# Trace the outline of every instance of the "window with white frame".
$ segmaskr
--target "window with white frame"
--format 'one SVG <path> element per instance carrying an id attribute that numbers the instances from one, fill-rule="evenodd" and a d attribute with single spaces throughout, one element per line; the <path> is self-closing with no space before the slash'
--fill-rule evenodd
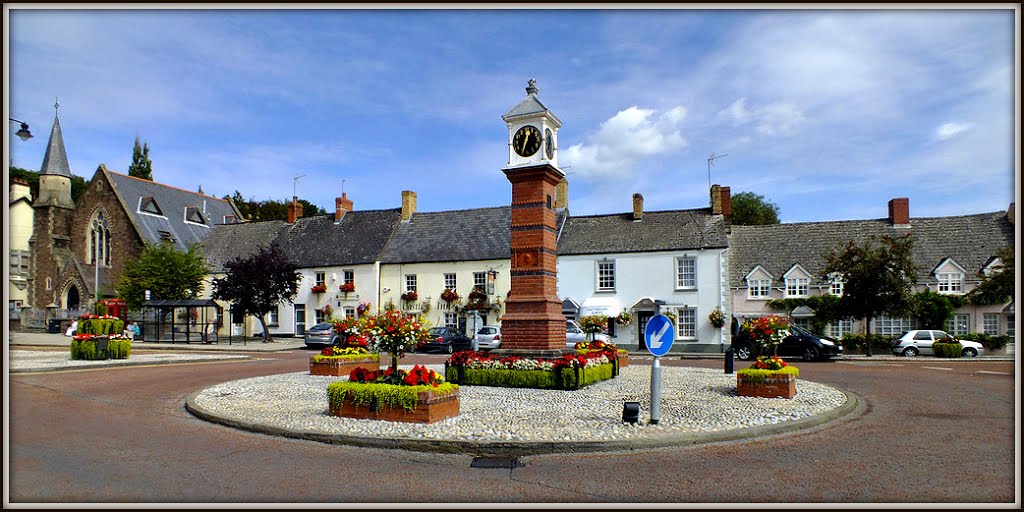
<path id="1" fill-rule="evenodd" d="M 10 250 L 10 274 L 13 276 L 28 276 L 29 272 L 30 252 L 26 250 Z"/>
<path id="2" fill-rule="evenodd" d="M 615 260 L 597 261 L 597 291 L 613 291 L 615 288 Z"/>
<path id="3" fill-rule="evenodd" d="M 968 334 L 970 331 L 970 314 L 962 313 L 952 314 L 947 320 L 945 327 L 946 332 L 956 336 L 960 336 Z"/>
<path id="4" fill-rule="evenodd" d="M 348 306 L 344 308 L 344 314 L 346 318 L 356 318 L 356 308 L 354 307 Z"/>
<path id="5" fill-rule="evenodd" d="M 795 278 L 786 278 L 786 297 L 805 297 L 808 295 L 809 287 L 809 278 L 793 277 Z"/>
<path id="6" fill-rule="evenodd" d="M 757 299 L 770 298 L 770 293 L 771 289 L 770 286 L 771 281 L 765 277 L 760 279 L 752 279 L 748 280 L 748 298 Z"/>
<path id="7" fill-rule="evenodd" d="M 486 272 L 473 272 L 473 287 L 479 287 L 480 290 L 486 290 L 487 282 L 487 276 Z"/>
<path id="8" fill-rule="evenodd" d="M 343 280 L 345 284 L 354 283 L 354 271 L 352 270 L 343 270 Z"/>
<path id="9" fill-rule="evenodd" d="M 696 308 L 683 307 L 685 308 L 677 308 L 677 336 L 681 339 L 696 339 Z"/>
<path id="10" fill-rule="evenodd" d="M 456 273 L 444 273 L 444 288 L 449 289 L 455 291 L 457 286 Z"/>
<path id="11" fill-rule="evenodd" d="M 315 272 L 315 285 L 321 286 L 325 285 L 325 272 L 324 272 L 319 271 Z"/>
<path id="12" fill-rule="evenodd" d="M 829 336 L 836 339 L 840 339 L 846 335 L 852 333 L 852 327 L 853 321 L 849 319 L 842 319 L 828 325 L 828 330 Z"/>
<path id="13" fill-rule="evenodd" d="M 326 317 L 325 313 L 322 309 L 319 309 L 315 310 L 315 323 L 319 324 L 324 322 Z"/>
<path id="14" fill-rule="evenodd" d="M 405 277 L 405 288 L 406 292 L 417 291 L 417 275 L 413 274 L 406 274 Z"/>
<path id="15" fill-rule="evenodd" d="M 696 280 L 695 259 L 690 257 L 681 257 L 676 259 L 676 288 L 696 288 Z"/>
<path id="16" fill-rule="evenodd" d="M 458 327 L 458 315 L 453 312 L 446 312 L 444 315 L 444 323 L 445 327 L 456 328 Z"/>
<path id="17" fill-rule="evenodd" d="M 984 313 L 983 320 L 983 330 L 985 334 L 992 335 L 999 335 L 1000 313 Z"/>
<path id="18" fill-rule="evenodd" d="M 829 276 L 829 290 L 831 295 L 838 296 L 843 296 L 844 284 L 845 282 L 841 274 L 834 273 Z"/>
<path id="19" fill-rule="evenodd" d="M 938 293 L 961 293 L 963 290 L 963 281 L 964 277 L 962 273 L 956 272 L 937 273 L 938 285 Z"/>
<path id="20" fill-rule="evenodd" d="M 273 307 L 269 312 L 268 325 L 277 326 L 279 323 L 279 312 L 278 307 Z"/>
<path id="21" fill-rule="evenodd" d="M 910 330 L 915 330 L 917 326 L 916 320 L 909 318 L 894 318 L 883 315 L 874 319 L 874 326 L 875 334 L 890 336 L 898 336 Z"/>

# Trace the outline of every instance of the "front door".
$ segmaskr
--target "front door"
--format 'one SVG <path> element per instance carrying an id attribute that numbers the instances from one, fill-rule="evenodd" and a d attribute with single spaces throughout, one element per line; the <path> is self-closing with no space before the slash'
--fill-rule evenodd
<path id="1" fill-rule="evenodd" d="M 638 312 L 636 316 L 637 317 L 638 337 L 638 344 L 639 350 L 643 350 L 647 349 L 645 338 L 646 327 L 648 322 L 654 315 L 650 312 Z"/>
<path id="2" fill-rule="evenodd" d="M 295 326 L 295 336 L 305 336 L 306 326 L 305 304 L 294 304 Z"/>
<path id="3" fill-rule="evenodd" d="M 65 305 L 68 310 L 80 308 L 80 299 L 79 292 L 76 286 L 72 285 L 68 290 L 67 297 Z"/>

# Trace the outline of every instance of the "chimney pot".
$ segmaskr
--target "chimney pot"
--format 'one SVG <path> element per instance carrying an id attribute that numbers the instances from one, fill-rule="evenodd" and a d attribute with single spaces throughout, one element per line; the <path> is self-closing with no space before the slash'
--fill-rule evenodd
<path id="1" fill-rule="evenodd" d="M 639 193 L 633 193 L 633 220 L 638 221 L 642 220 L 643 216 L 643 196 Z"/>

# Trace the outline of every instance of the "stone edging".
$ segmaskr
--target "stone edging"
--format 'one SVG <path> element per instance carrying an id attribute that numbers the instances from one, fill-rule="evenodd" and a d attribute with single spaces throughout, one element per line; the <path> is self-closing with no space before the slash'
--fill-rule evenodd
<path id="1" fill-rule="evenodd" d="M 476 456 L 520 456 L 568 453 L 615 452 L 687 446 L 741 440 L 796 432 L 813 428 L 844 418 L 854 413 L 858 416 L 866 411 L 867 403 L 861 396 L 835 387 L 848 397 L 843 405 L 811 417 L 775 424 L 714 432 L 653 434 L 647 439 L 567 442 L 556 441 L 504 442 L 487 442 L 405 438 L 375 438 L 336 434 L 324 434 L 250 423 L 216 415 L 197 404 L 196 399 L 205 389 L 194 392 L 186 398 L 185 409 L 199 419 L 247 431 L 289 438 L 370 448 L 395 449 L 424 452 L 459 454 L 468 454 Z"/>

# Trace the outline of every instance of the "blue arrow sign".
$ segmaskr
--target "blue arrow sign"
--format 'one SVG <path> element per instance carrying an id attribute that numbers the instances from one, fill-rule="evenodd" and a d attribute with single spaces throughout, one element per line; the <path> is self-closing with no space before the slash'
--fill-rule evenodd
<path id="1" fill-rule="evenodd" d="M 656 315 L 649 320 L 646 326 L 645 333 L 645 342 L 650 353 L 656 357 L 660 357 L 666 354 L 670 349 L 673 343 L 675 336 L 674 326 L 667 316 L 661 315 Z"/>

